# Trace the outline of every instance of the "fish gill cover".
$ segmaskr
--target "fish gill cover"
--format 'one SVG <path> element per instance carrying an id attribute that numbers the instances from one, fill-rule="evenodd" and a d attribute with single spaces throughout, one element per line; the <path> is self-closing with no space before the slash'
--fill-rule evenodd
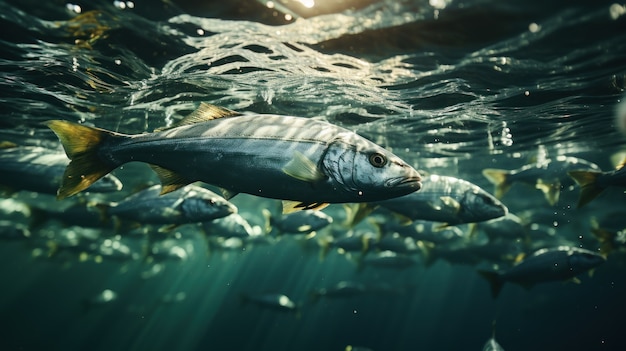
<path id="1" fill-rule="evenodd" d="M 246 114 L 273 114 L 320 119 L 349 129 L 393 152 L 424 175 L 438 175 L 466 180 L 493 194 L 498 193 L 509 215 L 474 225 L 411 221 L 383 208 L 332 205 L 323 211 L 333 218 L 332 224 L 313 232 L 287 236 L 270 230 L 264 208 L 280 219 L 277 202 L 241 194 L 229 200 L 238 208 L 237 219 L 209 227 L 198 224 L 160 226 L 123 220 L 107 214 L 102 204 L 121 201 L 159 181 L 146 166 L 131 163 L 113 172 L 125 186 L 116 193 L 94 193 L 57 202 L 53 195 L 26 191 L 28 179 L 61 177 L 0 150 L 2 198 L 0 208 L 1 320 L 0 349 L 37 349 L 320 350 L 429 350 L 480 349 L 492 334 L 492 320 L 497 319 L 497 342 L 506 350 L 550 349 L 617 350 L 626 345 L 618 320 L 623 316 L 624 224 L 624 181 L 613 178 L 579 209 L 580 185 L 566 173 L 572 171 L 587 181 L 589 171 L 611 172 L 624 158 L 624 92 L 626 85 L 626 6 L 617 1 L 493 1 L 485 0 L 243 1 L 50 1 L 46 2 L 3 0 L 0 4 L 0 145 L 5 148 L 40 146 L 63 154 L 56 137 L 41 122 L 59 118 L 132 135 L 173 125 L 205 102 Z M 588 274 L 575 277 L 583 283 L 540 283 L 528 290 L 507 282 L 495 300 L 480 272 L 505 272 L 539 250 L 564 246 L 592 250 L 594 262 L 604 262 Z M 469 211 L 471 192 L 447 188 L 434 200 L 421 200 L 423 211 Z M 446 229 L 456 230 L 444 240 L 424 240 Z M 575 269 L 587 266 L 581 257 L 564 260 Z M 271 296 L 288 296 L 290 308 Z M 305 216 L 301 228 L 313 227 Z M 344 286 L 360 286 L 345 294 Z M 154 209 L 166 216 L 171 209 Z"/>

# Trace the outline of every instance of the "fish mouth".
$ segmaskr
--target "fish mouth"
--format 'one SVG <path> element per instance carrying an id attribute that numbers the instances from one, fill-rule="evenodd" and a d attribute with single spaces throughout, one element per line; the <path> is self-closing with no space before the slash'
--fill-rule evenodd
<path id="1" fill-rule="evenodd" d="M 421 177 L 418 173 L 417 175 L 408 177 L 400 177 L 388 179 L 385 183 L 385 187 L 404 188 L 410 188 L 416 191 L 422 188 Z"/>

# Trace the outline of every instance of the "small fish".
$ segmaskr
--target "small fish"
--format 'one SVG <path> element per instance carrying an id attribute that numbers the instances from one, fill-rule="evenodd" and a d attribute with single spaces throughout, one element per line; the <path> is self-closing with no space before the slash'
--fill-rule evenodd
<path id="1" fill-rule="evenodd" d="M 194 253 L 194 248 L 191 243 L 174 239 L 168 239 L 150 243 L 150 247 L 146 253 L 146 262 L 150 263 L 154 262 L 171 261 L 186 261 Z"/>
<path id="2" fill-rule="evenodd" d="M 143 224 L 161 224 L 174 225 L 207 221 L 226 216 L 236 212 L 237 208 L 225 199 L 209 190 L 195 185 L 189 185 L 161 196 L 161 185 L 155 185 L 138 192 L 117 203 L 98 204 L 106 214 L 120 219 Z"/>
<path id="3" fill-rule="evenodd" d="M 74 226 L 58 230 L 50 230 L 43 231 L 34 239 L 43 240 L 42 244 L 48 247 L 47 258 L 53 258 L 62 260 L 68 258 L 69 255 L 72 260 L 78 257 L 78 261 L 85 261 L 92 255 L 96 253 L 102 240 L 100 237 L 103 233 L 100 229 L 96 230 Z"/>
<path id="4" fill-rule="evenodd" d="M 359 346 L 347 345 L 344 350 L 345 351 L 373 351 L 373 349 L 367 347 Z"/>
<path id="5" fill-rule="evenodd" d="M 341 281 L 330 287 L 317 289 L 311 292 L 311 296 L 312 302 L 316 302 L 321 298 L 339 299 L 352 298 L 358 296 L 370 295 L 387 296 L 394 296 L 404 295 L 414 290 L 412 285 L 407 285 L 403 287 L 396 287 L 383 282 L 366 285 L 362 283 L 354 281 Z"/>
<path id="6" fill-rule="evenodd" d="M 394 219 L 376 220 L 371 221 L 378 229 L 382 237 L 389 235 L 397 234 L 405 238 L 410 238 L 417 241 L 425 241 L 437 244 L 448 244 L 462 240 L 467 239 L 468 236 L 458 227 L 454 226 L 443 226 L 439 223 L 421 220 L 416 220 L 411 222 L 401 221 Z"/>
<path id="7" fill-rule="evenodd" d="M 119 294 L 113 290 L 109 289 L 105 289 L 100 292 L 88 298 L 83 299 L 82 302 L 83 312 L 85 313 L 89 312 L 92 308 L 97 307 L 101 307 L 112 303 L 118 300 Z"/>
<path id="8" fill-rule="evenodd" d="M 270 232 L 274 227 L 280 234 L 306 234 L 317 231 L 331 224 L 334 221 L 332 217 L 320 211 L 306 210 L 283 215 L 278 217 L 272 215 L 270 211 L 266 209 L 263 209 L 263 214 L 266 220 L 266 232 Z"/>
<path id="9" fill-rule="evenodd" d="M 94 260 L 96 263 L 100 263 L 105 260 L 110 261 L 116 261 L 125 262 L 137 260 L 140 258 L 139 252 L 135 251 L 120 238 L 115 238 L 111 239 L 103 239 L 97 247 L 94 253 Z"/>
<path id="10" fill-rule="evenodd" d="M 242 295 L 242 303 L 250 302 L 260 307 L 279 311 L 295 313 L 297 316 L 300 309 L 298 305 L 291 299 L 287 296 L 283 294 L 275 293 L 263 293 L 261 294 L 248 294 Z"/>
<path id="11" fill-rule="evenodd" d="M 612 186 L 626 188 L 626 167 L 624 167 L 626 160 L 624 160 L 618 167 L 616 170 L 605 172 L 597 170 L 581 170 L 569 171 L 568 175 L 574 179 L 581 189 L 578 204 L 578 208 L 582 207 L 594 199 L 607 188 Z"/>
<path id="12" fill-rule="evenodd" d="M 396 253 L 391 251 L 382 251 L 374 254 L 370 254 L 364 258 L 360 262 L 363 266 L 367 266 L 399 270 L 402 270 L 416 265 L 417 261 L 413 258 L 407 255 L 401 254 Z"/>
<path id="13" fill-rule="evenodd" d="M 574 278 L 581 273 L 589 270 L 607 261 L 602 255 L 585 249 L 567 246 L 559 246 L 561 247 L 542 249 L 537 251 L 523 260 L 513 267 L 502 272 L 478 271 L 486 279 L 487 279 L 491 286 L 492 294 L 494 298 L 498 296 L 504 283 L 507 282 L 515 283 L 523 286 L 529 288 L 536 284 L 545 282 L 560 281 Z"/>
<path id="14" fill-rule="evenodd" d="M 110 289 L 106 289 L 88 299 L 88 301 L 92 304 L 106 304 L 116 300 L 118 298 L 118 294 L 114 291 Z"/>
<path id="15" fill-rule="evenodd" d="M 508 212 L 508 208 L 493 196 L 478 186 L 462 179 L 446 176 L 430 175 L 423 180 L 420 191 L 386 200 L 370 203 L 366 205 L 361 204 L 352 221 L 352 225 L 357 223 L 374 209 L 370 206 L 379 206 L 401 215 L 411 220 L 424 220 L 441 222 L 451 225 L 479 222 L 503 216 Z"/>
<path id="16" fill-rule="evenodd" d="M 512 213 L 508 213 L 507 215 L 478 224 L 476 227 L 484 232 L 491 241 L 501 238 L 512 239 L 522 239 L 526 238 L 528 231 L 527 226 L 523 223 L 522 219 Z"/>
<path id="17" fill-rule="evenodd" d="M 495 334 L 495 320 L 492 325 L 492 334 L 491 338 L 489 338 L 483 347 L 483 351 L 504 351 L 504 348 L 496 341 Z"/>
<path id="18" fill-rule="evenodd" d="M 484 169 L 482 173 L 489 181 L 495 185 L 494 195 L 498 198 L 502 198 L 505 193 L 509 190 L 512 184 L 518 182 L 527 184 L 541 190 L 549 204 L 553 205 L 557 203 L 560 196 L 560 192 L 563 187 L 573 184 L 567 175 L 569 171 L 579 170 L 594 171 L 599 171 L 600 169 L 597 165 L 588 161 L 578 158 L 560 155 L 553 159 L 547 159 L 540 162 L 529 164 L 514 170 L 488 169 Z"/>
<path id="19" fill-rule="evenodd" d="M 361 283 L 352 281 L 341 281 L 330 288 L 323 288 L 317 289 L 311 292 L 311 296 L 312 302 L 317 302 L 321 297 L 330 298 L 347 298 L 362 295 L 366 293 L 367 289 L 365 285 Z"/>
<path id="20" fill-rule="evenodd" d="M 89 228 L 111 228 L 112 224 L 106 216 L 96 207 L 94 202 L 79 201 L 67 207 L 58 207 L 56 208 L 48 206 L 32 205 L 30 207 L 31 215 L 30 228 L 36 228 L 51 220 L 60 222 L 67 226 L 77 226 Z"/>
<path id="21" fill-rule="evenodd" d="M 307 118 L 273 115 L 245 115 L 223 108 L 203 103 L 199 108 L 174 126 L 151 133 L 128 135 L 60 120 L 47 121 L 46 125 L 56 133 L 71 161 L 66 170 L 58 194 L 59 199 L 76 194 L 116 168 L 130 161 L 138 161 L 150 164 L 161 180 L 163 194 L 197 181 L 201 181 L 222 188 L 227 198 L 242 193 L 283 200 L 283 213 L 306 209 L 319 209 L 331 203 L 378 201 L 404 195 L 419 190 L 421 177 L 417 171 L 389 151 L 348 130 L 328 123 Z"/>
<path id="22" fill-rule="evenodd" d="M 212 236 L 228 238 L 234 237 L 241 238 L 247 238 L 256 234 L 253 228 L 246 219 L 236 212 L 231 214 L 223 217 L 208 221 L 204 221 L 202 224 L 203 231 L 206 236 Z"/>
<path id="23" fill-rule="evenodd" d="M 337 249 L 341 254 L 349 252 L 357 252 L 364 254 L 371 249 L 377 236 L 374 232 L 358 230 L 356 231 L 351 231 L 340 236 L 335 237 L 329 236 L 320 239 L 319 243 L 321 247 L 320 257 L 324 259 L 330 249 Z"/>
<path id="24" fill-rule="evenodd" d="M 68 162 L 67 157 L 61 152 L 40 147 L 24 146 L 15 146 L 17 147 L 0 148 L 0 173 L 3 175 L 0 178 L 0 186 L 8 189 L 12 191 L 17 191 L 24 190 L 48 194 L 56 194 Z M 89 187 L 89 191 L 103 193 L 118 191 L 122 189 L 122 183 L 114 175 L 108 174 Z"/>
<path id="25" fill-rule="evenodd" d="M 426 244 L 420 245 L 424 254 L 426 266 L 430 266 L 438 259 L 444 260 L 451 264 L 472 265 L 476 265 L 482 262 L 492 263 L 502 266 L 509 266 L 518 256 L 524 252 L 525 246 L 517 241 L 506 241 L 501 239 L 496 241 L 485 243 L 473 241 L 465 242 L 459 241 L 449 246 Z"/>
<path id="26" fill-rule="evenodd" d="M 375 246 L 378 250 L 383 251 L 390 251 L 401 254 L 409 254 L 416 253 L 420 250 L 417 245 L 415 240 L 409 237 L 404 237 L 397 233 L 393 233 L 382 236 L 378 241 L 375 242 Z"/>

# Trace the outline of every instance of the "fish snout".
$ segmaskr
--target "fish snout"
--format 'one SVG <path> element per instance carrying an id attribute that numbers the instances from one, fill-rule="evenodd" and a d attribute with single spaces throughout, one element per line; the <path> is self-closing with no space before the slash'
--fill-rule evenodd
<path id="1" fill-rule="evenodd" d="M 409 172 L 403 176 L 399 177 L 389 178 L 385 183 L 385 187 L 392 188 L 399 188 L 410 189 L 414 191 L 421 189 L 422 185 L 421 181 L 422 179 L 421 175 L 417 171 L 408 165 Z"/>

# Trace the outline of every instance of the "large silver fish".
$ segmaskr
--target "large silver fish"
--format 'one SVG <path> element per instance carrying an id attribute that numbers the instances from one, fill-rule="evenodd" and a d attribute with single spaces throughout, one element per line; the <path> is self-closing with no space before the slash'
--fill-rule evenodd
<path id="1" fill-rule="evenodd" d="M 329 203 L 377 201 L 404 195 L 418 190 L 421 186 L 419 173 L 392 153 L 346 129 L 327 123 L 306 118 L 272 115 L 246 115 L 208 104 L 201 104 L 199 108 L 173 127 L 152 133 L 127 135 L 59 120 L 45 122 L 59 137 L 71 162 L 67 168 L 57 196 L 61 199 L 80 192 L 101 177 L 124 163 L 138 160 L 152 165 L 161 180 L 164 194 L 195 181 L 201 181 L 226 189 L 229 194 L 244 193 L 284 200 L 284 212 L 322 207 Z"/>

